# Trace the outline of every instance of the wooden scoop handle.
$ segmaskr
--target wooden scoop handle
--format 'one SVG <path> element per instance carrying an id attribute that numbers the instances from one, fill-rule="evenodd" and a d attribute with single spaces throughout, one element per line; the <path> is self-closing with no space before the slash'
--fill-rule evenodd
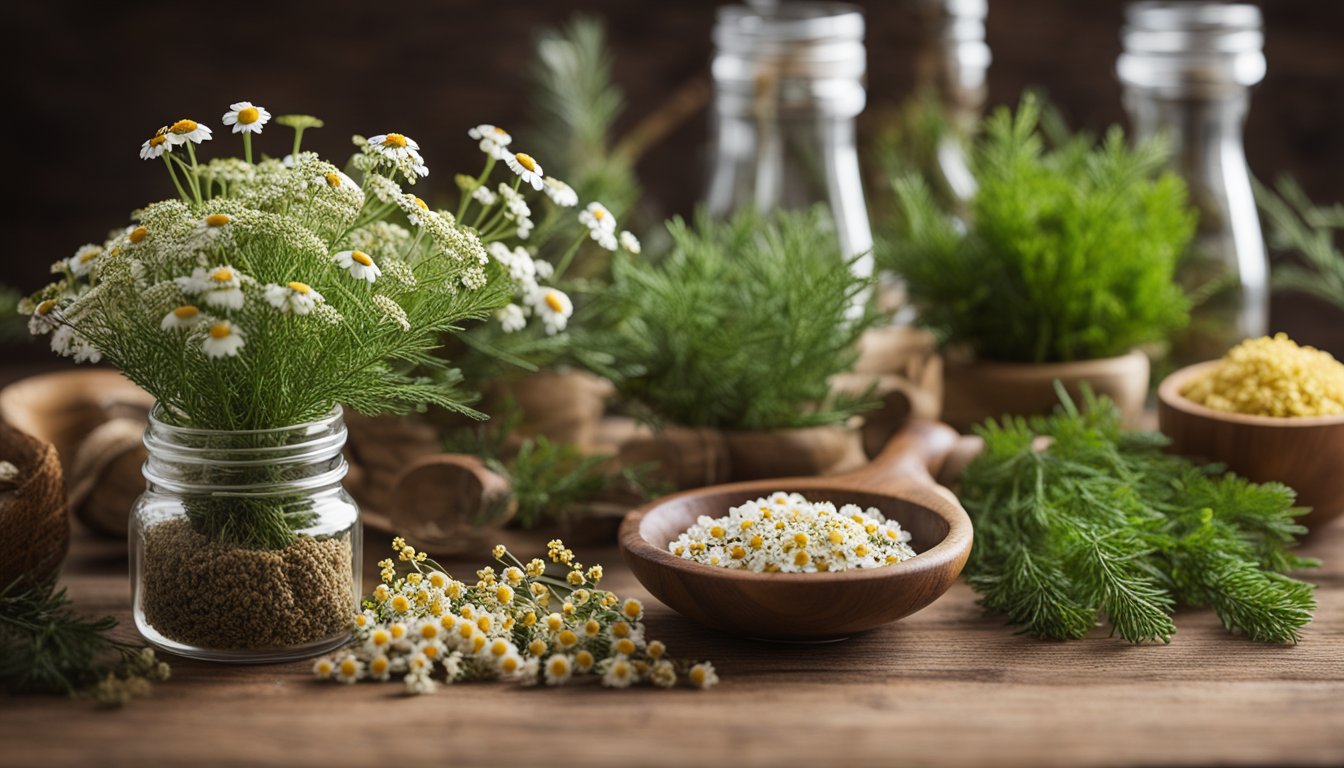
<path id="1" fill-rule="evenodd" d="M 893 487 L 913 481 L 926 485 L 935 485 L 934 476 L 939 473 L 945 460 L 957 444 L 959 436 L 956 430 L 940 422 L 924 419 L 912 419 L 887 444 L 874 460 L 862 468 L 844 476 L 845 481 L 853 486 L 876 491 L 890 491 Z"/>

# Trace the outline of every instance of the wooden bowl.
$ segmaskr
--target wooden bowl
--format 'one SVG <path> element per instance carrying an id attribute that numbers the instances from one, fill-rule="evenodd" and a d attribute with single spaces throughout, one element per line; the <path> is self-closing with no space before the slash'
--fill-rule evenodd
<path id="1" fill-rule="evenodd" d="M 897 435 L 871 464 L 851 473 L 826 477 L 776 479 L 714 486 L 675 494 L 631 512 L 623 523 L 619 535 L 623 557 L 639 581 L 658 599 L 695 621 L 733 634 L 773 640 L 811 641 L 841 638 L 900 619 L 930 604 L 954 584 L 971 550 L 972 524 L 952 492 L 933 483 L 931 476 L 957 441 L 957 433 L 946 425 L 917 420 Z M 809 574 L 757 573 L 695 563 L 670 554 L 667 545 L 702 515 L 723 516 L 731 507 L 776 491 L 799 492 L 812 500 L 875 507 L 911 532 L 915 558 L 880 568 Z"/>
<path id="2" fill-rule="evenodd" d="M 1172 441 L 1170 450 L 1175 453 L 1225 464 L 1231 470 L 1255 482 L 1280 481 L 1297 491 L 1297 504 L 1313 510 L 1300 520 L 1313 530 L 1344 513 L 1344 415 L 1296 418 L 1246 415 L 1215 410 L 1190 401 L 1179 393 L 1190 381 L 1208 372 L 1218 361 L 1190 365 L 1171 374 L 1159 386 L 1159 429 Z"/>

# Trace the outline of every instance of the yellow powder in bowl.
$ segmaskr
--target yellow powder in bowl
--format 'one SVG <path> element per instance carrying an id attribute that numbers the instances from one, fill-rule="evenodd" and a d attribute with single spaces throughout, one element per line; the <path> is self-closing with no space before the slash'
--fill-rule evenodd
<path id="1" fill-rule="evenodd" d="M 1300 346 L 1281 333 L 1271 338 L 1248 339 L 1232 349 L 1207 373 L 1187 383 L 1180 394 L 1192 401 L 1217 410 L 1252 415 L 1279 417 L 1307 417 L 1344 414 L 1344 366 L 1327 353 L 1311 347 Z"/>

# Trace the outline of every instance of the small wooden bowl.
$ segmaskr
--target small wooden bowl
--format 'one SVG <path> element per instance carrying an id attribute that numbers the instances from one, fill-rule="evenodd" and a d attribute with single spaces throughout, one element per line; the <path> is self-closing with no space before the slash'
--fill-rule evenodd
<path id="1" fill-rule="evenodd" d="M 957 433 L 946 425 L 917 420 L 896 436 L 871 464 L 846 475 L 744 482 L 686 491 L 649 504 L 627 515 L 619 534 L 623 557 L 639 581 L 659 600 L 697 622 L 734 634 L 773 640 L 812 641 L 841 638 L 900 619 L 930 604 L 954 584 L 971 551 L 972 523 L 951 492 L 933 483 L 932 476 L 957 441 Z M 880 568 L 809 574 L 757 573 L 695 563 L 670 554 L 667 544 L 692 525 L 699 515 L 722 516 L 732 507 L 776 491 L 799 492 L 812 500 L 875 507 L 911 532 L 915 558 Z"/>
<path id="2" fill-rule="evenodd" d="M 1300 522 L 1314 530 L 1344 513 L 1344 415 L 1295 418 L 1245 415 L 1215 410 L 1193 402 L 1179 394 L 1190 381 L 1208 372 L 1218 361 L 1213 361 L 1185 367 L 1169 375 L 1159 387 L 1159 429 L 1172 441 L 1170 450 L 1175 453 L 1225 464 L 1231 470 L 1255 482 L 1279 481 L 1297 490 L 1297 505 L 1313 508 Z"/>

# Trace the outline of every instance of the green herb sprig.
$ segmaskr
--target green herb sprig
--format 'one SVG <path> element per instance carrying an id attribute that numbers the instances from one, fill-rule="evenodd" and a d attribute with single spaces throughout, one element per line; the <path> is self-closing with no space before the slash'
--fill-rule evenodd
<path id="1" fill-rule="evenodd" d="M 1049 151 L 1039 128 L 1041 108 L 1035 98 L 1026 97 L 1015 114 L 1004 107 L 990 118 L 970 160 L 979 187 L 964 223 L 945 214 L 934 193 L 919 176 L 906 175 L 895 182 L 898 207 L 895 223 L 877 252 L 879 265 L 903 277 L 923 323 L 946 344 L 967 347 L 982 359 L 1007 362 L 1054 362 L 1111 357 L 1164 337 L 1187 321 L 1188 302 L 1173 280 L 1174 269 L 1194 230 L 1195 217 L 1187 205 L 1185 184 L 1174 175 L 1160 172 L 1167 155 L 1164 145 L 1151 141 L 1129 150 L 1119 129 L 1112 129 L 1098 146 L 1078 138 Z"/>
<path id="2" fill-rule="evenodd" d="M 1258 641 L 1296 643 L 1315 608 L 1314 585 L 1288 577 L 1287 572 L 1320 564 L 1291 553 L 1297 537 L 1307 530 L 1295 521 L 1294 491 L 1278 483 L 1254 484 L 1214 467 L 1202 467 L 1162 452 L 1166 439 L 1155 433 L 1123 431 L 1118 412 L 1107 400 L 1086 393 L 1082 410 L 1060 389 L 1063 406 L 1054 416 L 990 421 L 977 429 L 986 449 L 964 472 L 960 497 L 975 525 L 977 541 L 967 568 L 968 581 L 982 596 L 982 604 L 1039 639 L 1080 639 L 1097 625 L 1100 614 L 1109 619 L 1113 633 L 1133 643 L 1170 640 L 1177 630 L 1171 616 L 1175 605 L 1212 605 L 1228 630 Z M 1049 438 L 1049 446 L 1039 451 L 1039 438 Z"/>
<path id="3" fill-rule="evenodd" d="M 618 259 L 613 284 L 603 297 L 603 311 L 616 315 L 600 323 L 611 332 L 595 335 L 591 341 L 635 372 L 614 376 L 616 387 L 627 400 L 643 407 L 648 420 L 730 429 L 762 430 L 842 423 L 866 405 L 861 399 L 832 399 L 827 381 L 848 368 L 854 359 L 856 339 L 879 319 L 871 310 L 854 315 L 855 300 L 873 288 L 874 280 L 855 276 L 838 250 L 833 229 L 821 211 L 779 212 L 768 218 L 746 212 L 720 223 L 701 212 L 692 225 L 677 217 L 667 225 L 676 250 L 656 266 Z"/>
<path id="4" fill-rule="evenodd" d="M 1344 204 L 1337 203 L 1329 207 L 1314 205 L 1300 186 L 1287 177 L 1277 183 L 1278 194 L 1263 185 L 1256 184 L 1256 197 L 1261 211 L 1265 214 L 1269 241 L 1275 249 L 1301 257 L 1299 264 L 1286 260 L 1276 264 L 1273 278 L 1276 288 L 1300 291 L 1315 296 L 1344 311 L 1344 254 L 1336 244 L 1337 234 L 1344 229 Z"/>

